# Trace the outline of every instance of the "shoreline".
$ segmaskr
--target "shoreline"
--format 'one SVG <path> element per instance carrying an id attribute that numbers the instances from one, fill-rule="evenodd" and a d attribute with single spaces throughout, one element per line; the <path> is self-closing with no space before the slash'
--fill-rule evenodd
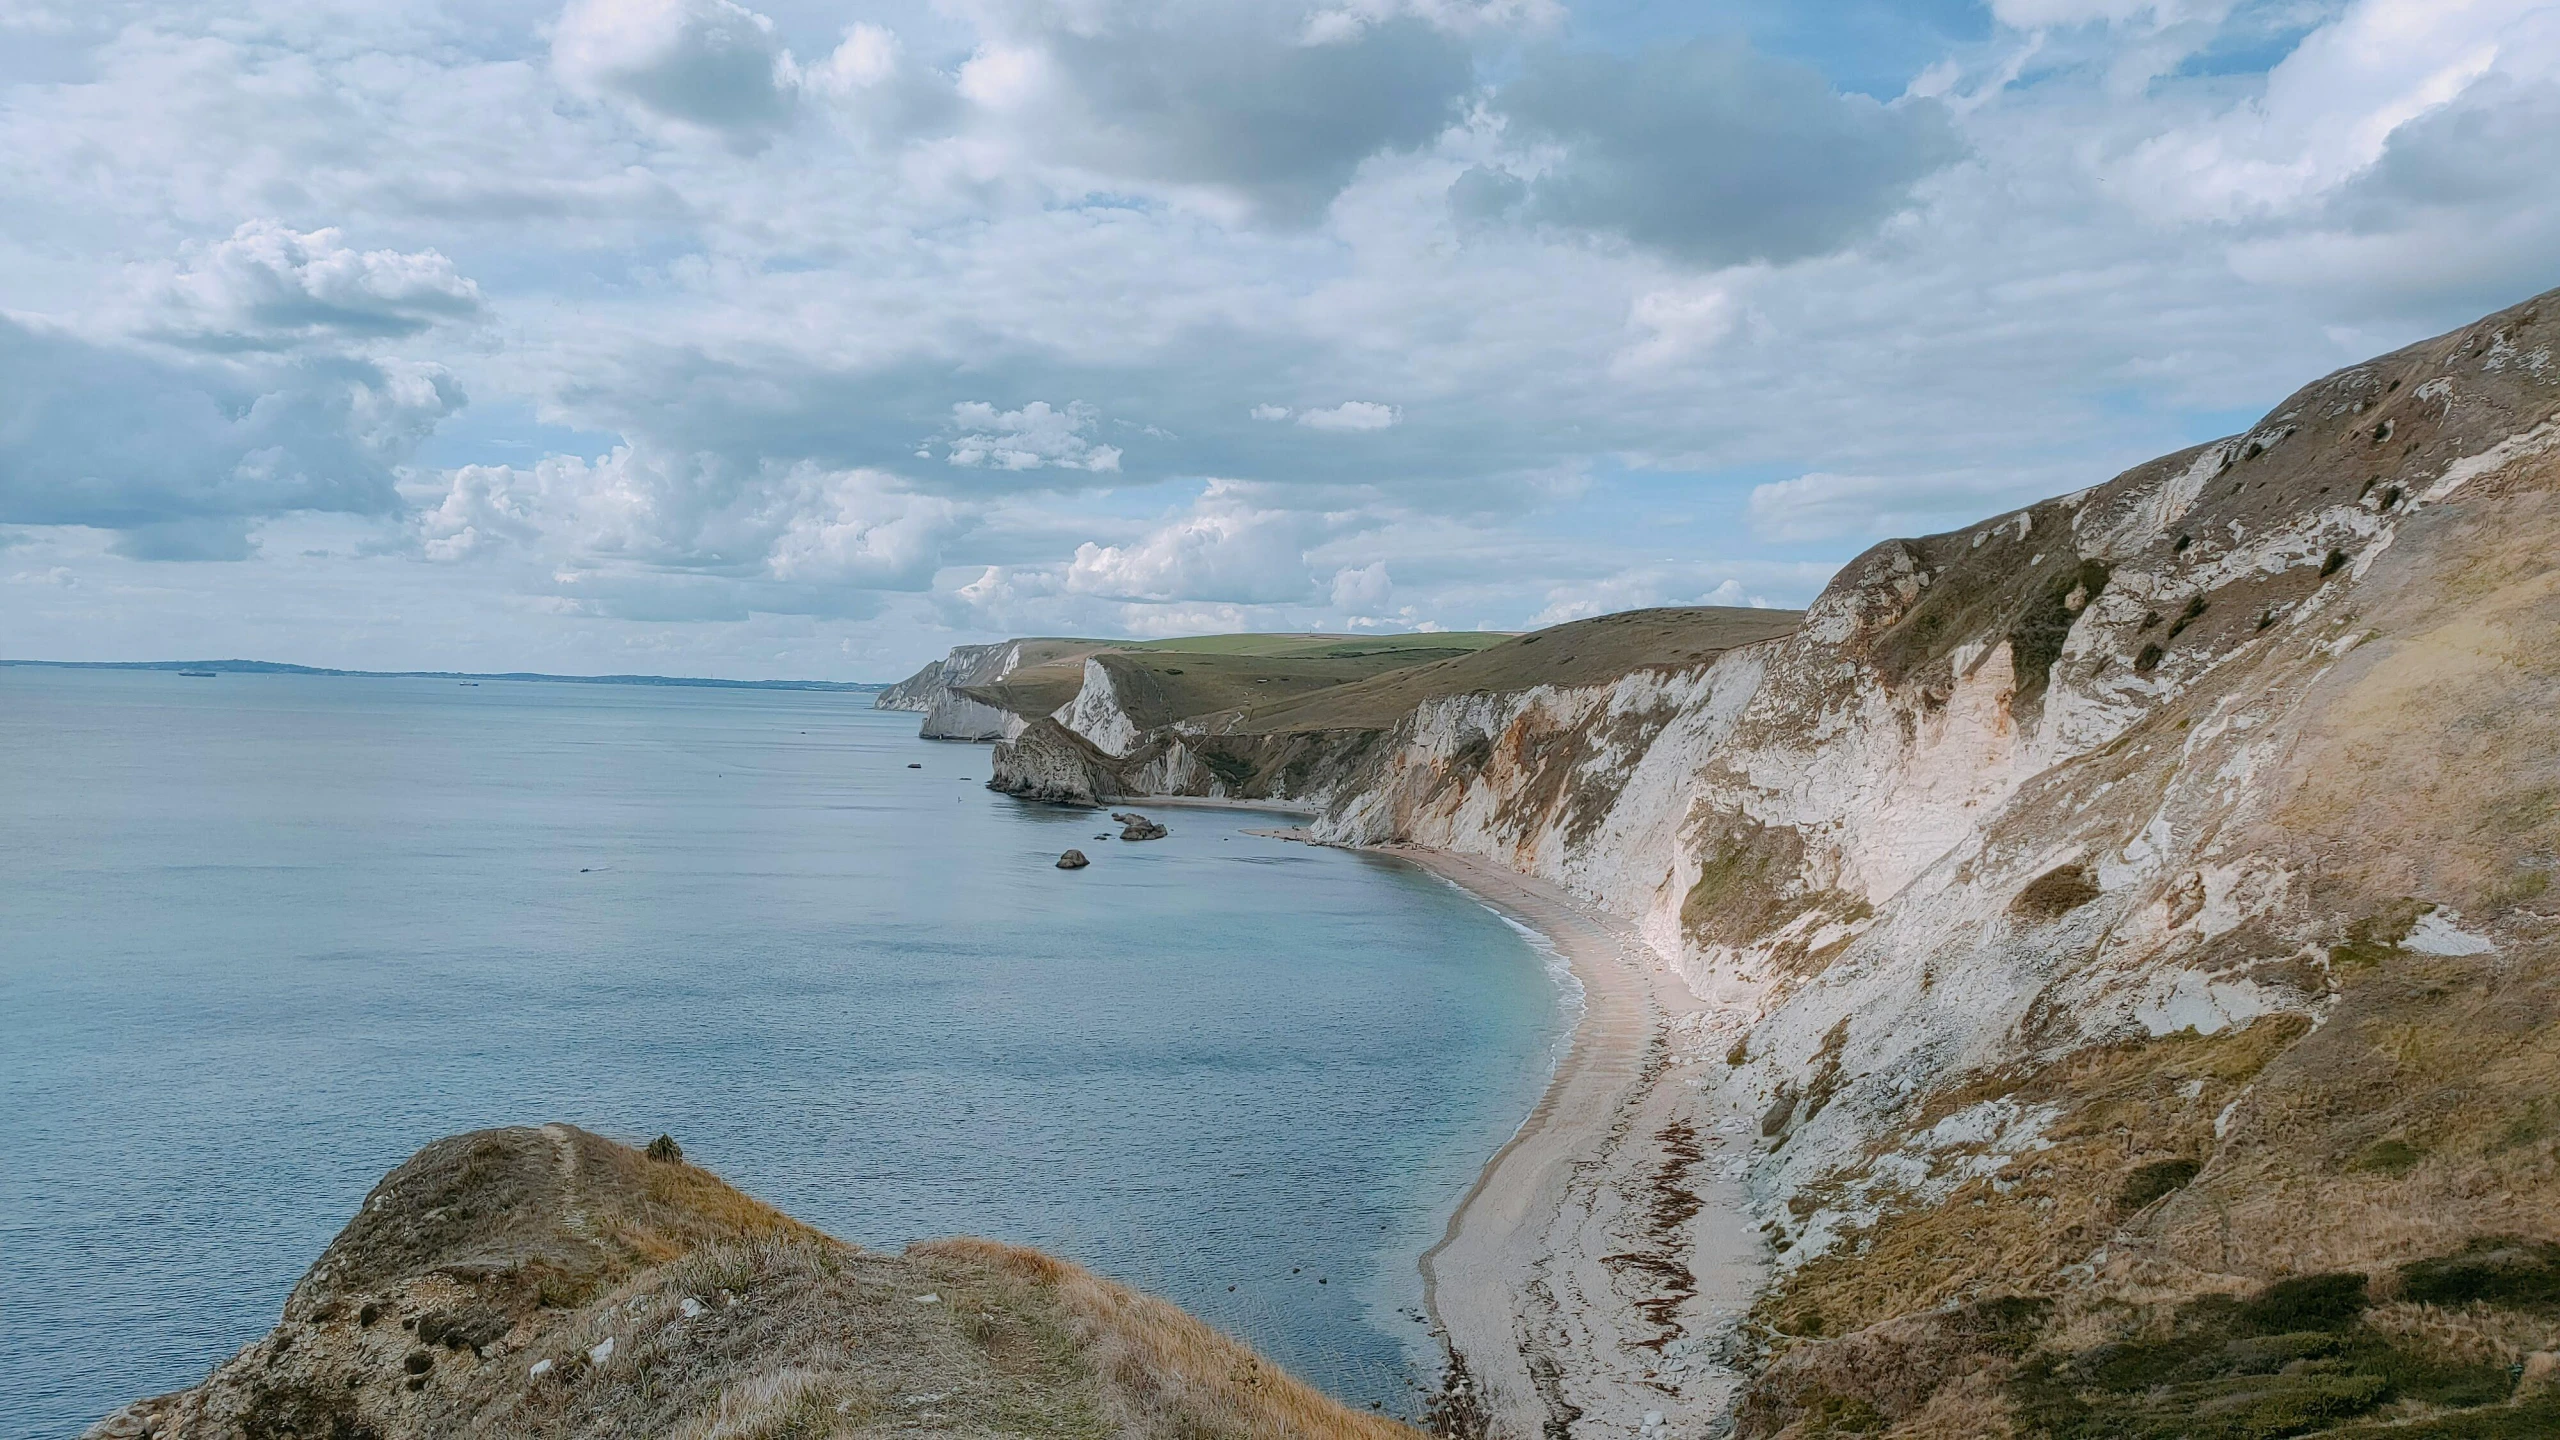
<path id="1" fill-rule="evenodd" d="M 1256 811 L 1306 818 L 1321 815 L 1321 808 L 1311 803 L 1285 800 L 1243 800 L 1221 797 L 1171 795 L 1126 796 L 1095 803 L 1094 808 L 1193 808 Z"/>
<path id="2" fill-rule="evenodd" d="M 1701 1081 L 1714 1075 L 1701 1031 L 1709 1010 L 1629 927 L 1551 884 L 1478 858 L 1414 846 L 1368 847 L 1420 866 L 1546 939 L 1583 986 L 1583 1010 L 1545 1091 L 1510 1139 L 1489 1159 L 1421 1264 L 1426 1314 L 1453 1357 L 1453 1382 L 1496 1440 L 1538 1440 L 1568 1424 L 1576 1436 L 1623 1436 L 1638 1440 L 1704 1435 L 1728 1412 L 1744 1377 L 1724 1361 L 1725 1339 L 1764 1283 L 1767 1258 L 1739 1185 L 1750 1143 L 1747 1117 Z"/>

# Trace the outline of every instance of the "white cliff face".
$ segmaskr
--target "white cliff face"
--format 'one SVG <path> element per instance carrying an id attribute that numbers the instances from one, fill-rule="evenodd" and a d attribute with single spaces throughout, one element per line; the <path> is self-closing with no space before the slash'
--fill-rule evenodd
<path id="1" fill-rule="evenodd" d="M 2085 1050 L 2133 1041 L 2229 1040 L 2274 1019 L 2318 1029 L 2341 1001 L 2328 947 L 2391 892 L 2351 888 L 2340 872 L 2393 874 L 2385 836 L 2293 841 L 2292 786 L 2376 742 L 2344 739 L 2341 709 L 2378 661 L 2362 652 L 2385 613 L 2414 628 L 2460 618 L 2441 590 L 2479 526 L 2513 526 L 2486 494 L 2551 481 L 2560 451 L 2560 375 L 2391 387 L 2379 361 L 2312 387 L 2254 432 L 1957 535 L 1874 552 L 1837 580 L 1796 633 L 1693 668 L 1642 672 L 1604 686 L 1451 697 L 1418 708 L 1373 770 L 1337 779 L 1319 835 L 1342 843 L 1410 842 L 1487 857 L 1561 884 L 1630 921 L 1713 1009 L 1688 1054 L 1723 1067 L 1721 1088 L 1760 1107 L 1794 1103 L 1749 1178 L 1790 1272 L 1864 1243 L 1889 1216 L 1939 1205 L 1964 1184 L 2030 1164 L 2056 1111 L 2020 1104 L 1979 1135 L 1906 1128 L 1971 1076 L 2045 1066 Z M 1994 580 L 2023 597 L 1913 664 L 1893 659 L 1941 586 L 1957 621 Z M 2374 415 L 2395 392 L 2448 429 L 2378 482 Z M 2445 693 L 2426 697 L 2435 712 L 2357 710 L 2356 723 L 2413 727 L 2400 743 L 2423 754 L 2436 731 L 2511 720 Z M 2067 622 L 2045 676 L 2020 675 L 2010 612 L 2054 595 Z M 2458 959 L 2499 953 L 2497 927 L 2456 926 L 2431 911 L 2407 927 L 2404 953 Z M 2238 1156 L 2254 1121 L 2243 1094 L 2221 1101 L 2209 1133 Z M 2096 593 L 2070 579 L 2085 561 L 2104 567 Z"/>
<path id="2" fill-rule="evenodd" d="M 960 687 L 989 684 L 1002 680 L 1022 665 L 1023 648 L 1019 641 L 1000 645 L 956 647 L 943 664 L 940 689 L 933 698 L 919 732 L 926 738 L 979 741 L 1003 739 L 1017 722 L 1008 712 L 958 693 Z"/>
<path id="3" fill-rule="evenodd" d="M 1010 739 L 1020 734 L 1025 722 L 1017 715 L 959 693 L 965 687 L 990 685 L 1008 678 L 1028 662 L 1025 641 L 1009 641 L 996 644 L 956 646 L 944 659 L 931 663 L 876 697 L 875 708 L 923 713 L 919 734 L 924 738 L 984 742 Z"/>
<path id="4" fill-rule="evenodd" d="M 1097 657 L 1085 660 L 1082 686 L 1074 699 L 1050 717 L 1112 757 L 1124 757 L 1136 749 L 1141 740 L 1141 730 L 1122 708 L 1109 671 Z"/>

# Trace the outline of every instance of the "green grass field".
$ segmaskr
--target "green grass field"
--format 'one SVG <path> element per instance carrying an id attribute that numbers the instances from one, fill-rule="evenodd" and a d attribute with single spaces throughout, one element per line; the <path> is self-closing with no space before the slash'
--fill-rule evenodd
<path id="1" fill-rule="evenodd" d="M 1260 633 L 1186 637 L 1132 643 L 1114 648 L 1195 654 L 1271 658 L 1349 658 L 1393 653 L 1407 650 L 1468 651 L 1487 649 L 1515 637 L 1504 632 L 1420 632 L 1388 635 L 1341 635 L 1306 633 Z"/>
<path id="2" fill-rule="evenodd" d="M 1799 612 L 1721 607 L 1679 607 L 1618 613 L 1521 635 L 1486 632 L 1420 633 L 1386 636 L 1239 634 L 1100 645 L 1059 642 L 1056 656 L 1018 670 L 999 684 L 967 688 L 969 695 L 1027 717 L 1050 714 L 1077 696 L 1089 659 L 1109 671 L 1122 708 L 1144 728 L 1217 715 L 1243 734 L 1386 728 L 1424 701 L 1450 694 L 1603 683 L 1637 670 L 1695 665 L 1731 648 L 1787 634 L 1801 620 Z"/>

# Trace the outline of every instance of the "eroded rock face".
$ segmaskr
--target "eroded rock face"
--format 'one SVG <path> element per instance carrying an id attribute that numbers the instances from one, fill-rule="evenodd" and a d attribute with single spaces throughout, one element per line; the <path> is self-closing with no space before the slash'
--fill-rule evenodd
<path id="1" fill-rule="evenodd" d="M 764 1206 L 673 1155 L 661 1160 L 569 1126 L 475 1132 L 434 1143 L 388 1176 L 292 1293 L 279 1326 L 190 1389 L 129 1405 L 90 1429 L 88 1437 L 224 1440 L 414 1440 L 461 1435 L 1001 1435 L 1006 1436 L 1312 1433 L 1389 1440 L 1417 1432 L 1334 1404 L 1179 1311 L 1032 1251 L 976 1240 L 928 1242 L 895 1256 L 846 1246 Z"/>
<path id="2" fill-rule="evenodd" d="M 1777 1116 L 1745 1172 L 1779 1277 L 1754 1321 L 1764 1360 L 1809 1352 L 1779 1374 L 1833 1374 L 1810 1354 L 1873 1328 L 2006 1294 L 2051 1304 L 2015 1352 L 1981 1359 L 1977 1399 L 1996 1419 L 2025 1404 L 2001 1378 L 2032 1355 L 2158 1322 L 2199 1295 L 2248 1292 L 2302 1273 L 2388 1274 L 2490 1235 L 2560 1240 L 2560 961 L 2547 896 L 2560 836 L 2560 484 L 2560 291 L 2305 387 L 2250 431 L 1951 534 L 1879 545 L 1842 570 L 1793 635 L 1599 684 L 1451 695 L 1426 702 L 1370 745 L 1302 738 L 1289 793 L 1323 801 L 1322 839 L 1450 848 L 1557 881 L 1631 920 L 1711 1007 L 1677 1053 L 1750 1113 Z M 1006 748 L 1073 771 L 1083 795 L 1126 794 L 1122 756 L 1044 741 Z M 1153 732 L 1126 747 L 1146 764 L 1209 738 Z M 1858 1403 L 1913 1416 L 1936 1401 L 1899 1391 Z M 1250 752 L 1239 774 L 1280 773 Z"/>

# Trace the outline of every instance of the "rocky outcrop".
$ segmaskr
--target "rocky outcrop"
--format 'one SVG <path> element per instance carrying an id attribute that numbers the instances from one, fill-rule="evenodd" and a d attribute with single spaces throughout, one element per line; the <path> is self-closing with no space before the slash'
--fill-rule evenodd
<path id="1" fill-rule="evenodd" d="M 1134 812 L 1113 812 L 1112 819 L 1124 827 L 1120 836 L 1122 841 L 1147 841 L 1165 838 L 1169 833 L 1168 828 L 1142 814 Z"/>
<path id="2" fill-rule="evenodd" d="M 1743 1415 L 1756 1434 L 1852 1420 L 1867 1433 L 2190 1433 L 2114 1394 L 2094 1354 L 2200 1321 L 2186 1309 L 2323 1275 L 2372 1288 L 2315 1327 L 2341 1357 L 2380 1344 L 2405 1273 L 2483 1245 L 2560 1241 L 2560 924 L 2548 898 L 2560 828 L 2560 464 L 2560 293 L 2307 386 L 2247 432 L 1950 534 L 1878 545 L 1842 571 L 1792 634 L 1591 683 L 1484 688 L 1426 698 L 1387 731 L 1307 736 L 1168 726 L 1130 736 L 1034 726 L 998 752 L 998 778 L 1093 799 L 1165 791 L 1316 799 L 1322 839 L 1452 849 L 1556 881 L 1631 922 L 1709 1007 L 1662 1060 L 1764 1119 L 1742 1170 L 1777 1280 L 1741 1327 L 1663 1309 L 1768 1375 Z M 2318 1402 L 2194 1362 L 2258 1426 L 2305 1404 L 2329 1423 L 2401 1403 L 2403 1417 L 2509 1395 L 2508 1379 L 2422 1392 L 2381 1358 Z M 2428 1318 L 2450 1353 L 2527 1355 L 2556 1339 L 2552 1311 L 2486 1302 Z M 1901 1366 L 1889 1393 L 1857 1394 L 1858 1355 L 1936 1354 L 1956 1345 L 1963 1360 Z M 1928 1318 L 2002 1300 L 1994 1343 Z M 2235 1355 L 2263 1349 L 2271 1320 L 2212 1329 Z M 1969 1376 L 1942 1398 L 1930 1374 Z"/>
<path id="3" fill-rule="evenodd" d="M 894 1255 L 847 1246 L 774 1211 L 685 1162 L 670 1140 L 656 1158 L 578 1129 L 559 1125 L 475 1132 L 435 1142 L 387 1176 L 288 1298 L 280 1324 L 190 1389 L 129 1405 L 87 1431 L 90 1440 L 265 1440 L 286 1436 L 416 1440 L 458 1435 L 629 1436 L 1083 1436 L 1318 1435 L 1390 1440 L 1419 1432 L 1333 1403 L 1182 1312 L 1034 1251 L 973 1239 L 922 1242 Z"/>
<path id="4" fill-rule="evenodd" d="M 1070 848 L 1062 853 L 1056 862 L 1056 868 L 1067 870 L 1078 870 L 1088 867 L 1091 863 L 1088 857 L 1079 849 Z"/>

